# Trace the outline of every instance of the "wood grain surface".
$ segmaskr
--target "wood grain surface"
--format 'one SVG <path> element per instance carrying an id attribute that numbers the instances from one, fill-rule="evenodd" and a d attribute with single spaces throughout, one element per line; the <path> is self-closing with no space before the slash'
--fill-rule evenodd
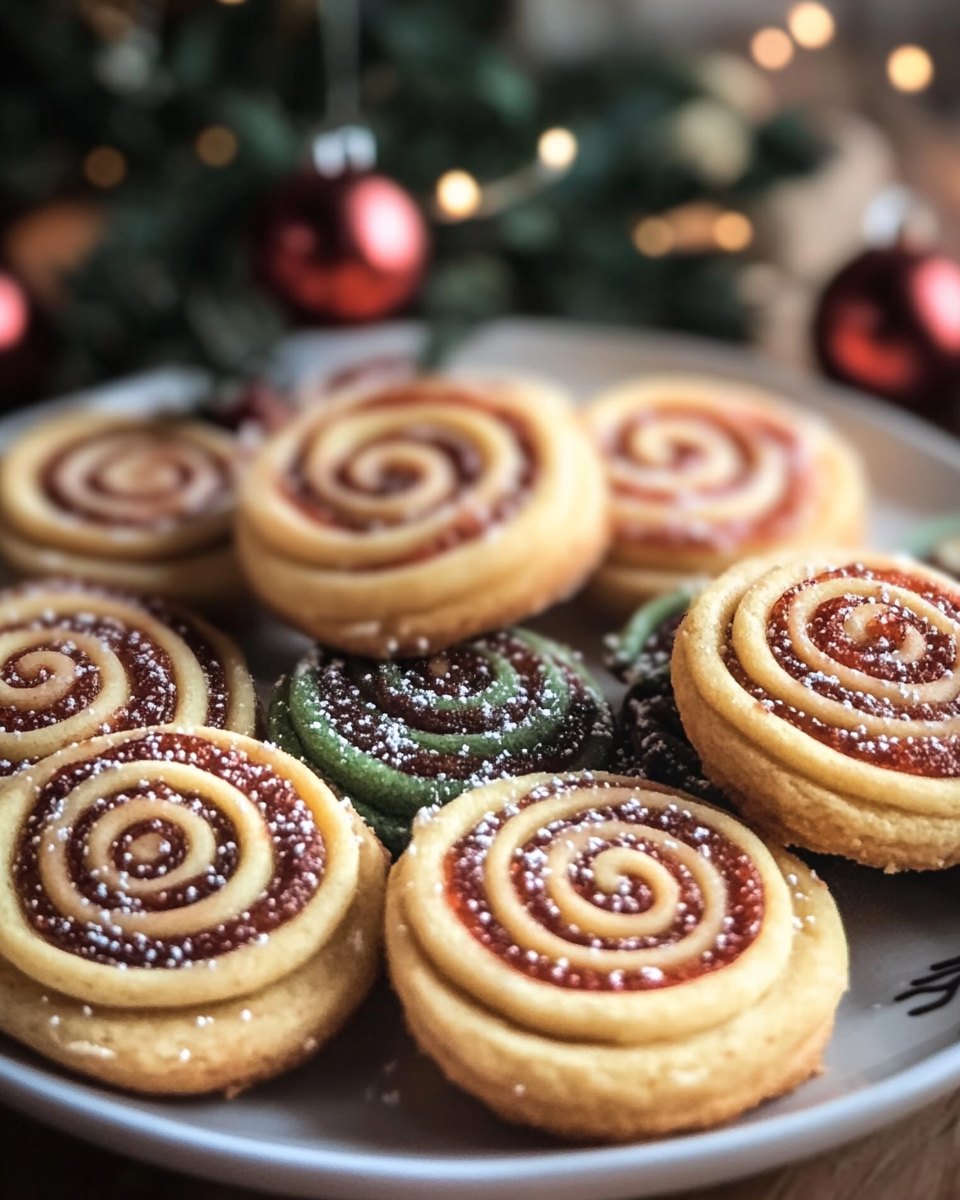
<path id="1" fill-rule="evenodd" d="M 960 1092 L 905 1121 L 858 1142 L 801 1164 L 732 1184 L 685 1193 L 681 1200 L 960 1200 Z M 253 1200 L 254 1194 L 242 1189 L 189 1179 L 175 1173 L 147 1167 L 91 1147 L 0 1107 L 0 1197 L 4 1200 L 172 1200 Z"/>

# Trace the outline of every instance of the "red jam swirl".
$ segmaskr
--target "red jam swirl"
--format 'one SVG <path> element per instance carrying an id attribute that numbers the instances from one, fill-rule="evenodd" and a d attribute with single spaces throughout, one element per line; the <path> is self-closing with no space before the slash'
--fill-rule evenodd
<path id="1" fill-rule="evenodd" d="M 615 485 L 618 496 L 664 505 L 663 517 L 656 525 L 638 524 L 623 513 L 616 522 L 618 538 L 653 547 L 713 551 L 731 550 L 749 541 L 762 542 L 784 536 L 796 526 L 810 494 L 815 468 L 809 446 L 798 434 L 783 425 L 754 414 L 737 413 L 723 414 L 694 406 L 644 412 L 615 429 L 605 448 L 608 457 L 632 463 L 631 440 L 637 431 L 667 416 L 714 427 L 733 450 L 738 464 L 735 471 L 721 483 L 703 489 L 692 482 L 690 488 L 657 488 L 619 478 Z M 684 504 L 694 501 L 700 505 L 725 499 L 748 487 L 758 467 L 764 443 L 775 442 L 787 467 L 777 502 L 769 508 L 722 520 L 692 519 L 684 516 Z M 657 466 L 676 471 L 678 484 L 682 484 L 684 471 L 694 472 L 703 457 L 703 449 L 695 444 L 678 442 L 672 449 L 672 458 Z"/>
<path id="2" fill-rule="evenodd" d="M 159 969 L 181 969 L 220 957 L 237 948 L 261 940 L 304 909 L 322 882 L 326 853 L 323 839 L 310 811 L 290 781 L 275 772 L 269 764 L 253 762 L 241 749 L 218 746 L 198 735 L 163 730 L 113 747 L 109 759 L 96 756 L 66 765 L 42 786 L 18 839 L 12 869 L 24 916 L 42 939 L 61 950 L 95 963 Z M 73 825 L 66 850 L 71 885 L 100 909 L 130 912 L 182 910 L 186 927 L 191 927 L 190 906 L 223 887 L 237 868 L 240 851 L 233 823 L 204 795 L 181 795 L 159 781 L 150 783 L 151 764 L 167 761 L 190 764 L 248 794 L 259 807 L 272 848 L 274 869 L 269 885 L 251 907 L 216 926 L 160 939 L 91 921 L 82 923 L 59 912 L 42 885 L 38 861 L 44 828 L 55 818 L 67 796 L 85 780 L 115 764 L 142 762 L 144 780 L 137 788 L 105 794 Z M 200 816 L 211 830 L 216 845 L 212 861 L 202 873 L 172 889 L 136 896 L 108 890 L 85 857 L 89 829 L 109 810 L 120 807 L 139 794 L 166 798 Z M 153 834 L 156 856 L 140 865 L 137 878 L 156 877 L 174 870 L 186 854 L 183 833 L 170 822 L 136 820 L 119 835 L 110 851 L 113 864 L 126 866 L 130 845 L 139 837 Z"/>
<path id="3" fill-rule="evenodd" d="M 937 582 L 896 570 L 870 570 L 853 564 L 801 581 L 783 593 L 769 613 L 766 639 L 780 667 L 813 691 L 855 711 L 892 720 L 921 720 L 931 722 L 930 737 L 874 735 L 866 729 L 835 727 L 783 701 L 752 680 L 728 640 L 724 661 L 733 678 L 767 709 L 825 745 L 852 758 L 903 773 L 933 778 L 960 777 L 960 736 L 938 736 L 936 723 L 960 716 L 960 697 L 941 703 L 916 703 L 909 700 L 909 688 L 940 679 L 951 672 L 955 653 L 955 637 L 934 628 L 917 613 L 891 601 L 886 611 L 869 625 L 867 641 L 857 643 L 844 631 L 844 622 L 859 604 L 884 601 L 883 583 L 902 588 L 932 603 L 958 624 L 956 637 L 960 637 L 960 595 L 945 592 Z M 903 684 L 904 691 L 896 701 L 847 689 L 836 678 L 812 669 L 798 657 L 786 624 L 791 601 L 804 589 L 835 578 L 868 579 L 878 584 L 874 597 L 852 593 L 825 601 L 816 610 L 808 632 L 815 645 L 835 662 L 882 680 Z M 915 662 L 904 662 L 895 653 L 912 627 L 924 637 L 925 651 Z"/>
<path id="4" fill-rule="evenodd" d="M 377 562 L 376 569 L 424 561 L 481 536 L 492 527 L 509 519 L 524 503 L 535 481 L 538 468 L 537 456 L 528 431 L 515 413 L 497 407 L 492 401 L 466 391 L 423 392 L 406 384 L 380 393 L 360 406 L 364 412 L 396 408 L 408 409 L 409 424 L 402 432 L 392 432 L 370 438 L 359 450 L 420 444 L 448 461 L 456 492 L 442 502 L 452 504 L 451 519 L 440 534 L 427 540 L 410 553 L 386 564 Z M 508 426 L 521 453 L 525 466 L 513 489 L 497 497 L 486 511 L 470 506 L 457 507 L 457 502 L 482 476 L 484 465 L 475 447 L 454 429 L 418 419 L 418 408 L 440 404 L 471 409 Z M 361 516 L 343 511 L 333 497 L 325 496 L 308 476 L 306 465 L 311 450 L 308 443 L 291 465 L 283 487 L 286 498 L 315 523 L 334 529 L 350 531 L 359 535 L 375 534 L 391 524 L 376 514 Z M 361 495 L 386 498 L 401 495 L 419 482 L 419 476 L 411 466 L 385 471 L 374 484 L 357 480 L 350 461 L 339 463 L 336 474 L 337 484 L 354 489 Z M 312 436 L 322 438 L 325 427 L 322 423 Z"/>
<path id="5" fill-rule="evenodd" d="M 98 697 L 102 684 L 100 668 L 70 638 L 71 632 L 95 637 L 123 666 L 129 689 L 127 702 L 110 715 L 98 732 L 104 733 L 168 723 L 174 719 L 178 700 L 176 668 L 165 648 L 153 641 L 143 629 L 95 613 L 97 595 L 109 598 L 111 594 L 90 589 L 91 609 L 87 612 L 57 612 L 55 591 L 51 591 L 49 609 L 39 615 L 0 627 L 0 634 L 25 630 L 51 631 L 49 647 L 68 657 L 76 664 L 72 689 L 45 709 L 0 705 L 0 729 L 5 733 L 20 733 L 51 727 L 83 711 Z M 143 600 L 142 606 L 176 633 L 202 669 L 207 689 L 207 709 L 203 724 L 215 728 L 225 728 L 231 698 L 225 668 L 217 652 L 199 628 L 157 600 Z M 26 672 L 22 665 L 24 657 L 44 647 L 39 641 L 0 663 L 0 680 L 12 688 L 34 688 L 48 679 L 49 671 Z M 32 761 L 0 758 L 0 776 L 14 774 Z"/>
<path id="6" fill-rule="evenodd" d="M 513 856 L 511 883 L 523 905 L 542 927 L 573 945 L 613 951 L 641 950 L 678 944 L 695 929 L 703 914 L 703 896 L 689 869 L 669 854 L 669 849 L 644 838 L 644 827 L 667 832 L 678 841 L 697 847 L 719 872 L 727 885 L 727 908 L 723 930 L 709 951 L 663 968 L 627 969 L 613 973 L 577 969 L 517 945 L 493 914 L 487 899 L 485 882 L 486 854 L 492 839 L 511 819 L 503 812 L 489 816 L 448 851 L 445 861 L 446 898 L 472 936 L 500 959 L 522 975 L 566 989 L 592 991 L 640 991 L 662 989 L 710 974 L 735 961 L 758 936 L 765 912 L 763 883 L 756 865 L 742 849 L 683 809 L 683 797 L 667 807 L 642 803 L 644 785 L 638 781 L 636 799 L 605 807 L 602 787 L 597 786 L 597 805 L 575 817 L 546 825 Z M 545 889 L 546 850 L 575 828 L 607 821 L 622 821 L 638 827 L 635 835 L 617 837 L 587 849 L 574 864 L 573 887 L 586 900 L 600 909 L 638 914 L 647 910 L 656 899 L 647 884 L 635 878 L 613 896 L 594 890 L 591 864 L 598 854 L 614 846 L 633 847 L 659 862 L 678 881 L 680 898 L 672 926 L 661 934 L 620 940 L 588 936 L 566 923 Z M 562 784 L 542 789 L 516 802 L 519 809 L 564 789 Z"/>
<path id="7" fill-rule="evenodd" d="M 228 457 L 197 441 L 184 441 L 174 428 L 167 429 L 159 425 L 141 431 L 110 430 L 67 445 L 46 464 L 41 475 L 41 484 L 46 497 L 65 513 L 105 527 L 144 529 L 167 528 L 189 518 L 227 512 L 231 504 L 234 482 L 234 466 Z M 139 482 L 133 497 L 112 487 L 106 474 L 124 452 L 150 458 L 157 466 L 163 466 L 168 475 L 163 484 L 152 491 Z M 83 489 L 79 492 L 71 484 L 67 464 L 76 455 L 96 447 L 103 442 L 103 451 L 98 461 L 91 464 L 80 481 Z M 207 482 L 202 503 L 184 509 L 184 497 L 198 480 Z M 104 504 L 84 503 L 83 491 L 108 503 Z M 190 457 L 203 459 L 200 464 L 186 460 L 180 449 L 189 450 Z"/>

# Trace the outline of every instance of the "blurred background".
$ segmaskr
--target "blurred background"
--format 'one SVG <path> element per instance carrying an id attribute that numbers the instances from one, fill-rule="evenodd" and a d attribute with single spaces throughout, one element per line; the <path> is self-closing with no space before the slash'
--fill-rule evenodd
<path id="1" fill-rule="evenodd" d="M 291 328 L 356 325 L 406 314 L 425 318 L 424 363 L 434 364 L 479 322 L 518 312 L 697 334 L 754 343 L 761 351 L 860 385 L 955 428 L 960 372 L 960 84 L 952 59 L 960 31 L 960 10 L 934 0 L 404 0 L 3 0 L 0 23 L 0 402 L 7 407 L 160 364 L 200 363 L 233 395 L 264 378 L 276 340 Z"/>

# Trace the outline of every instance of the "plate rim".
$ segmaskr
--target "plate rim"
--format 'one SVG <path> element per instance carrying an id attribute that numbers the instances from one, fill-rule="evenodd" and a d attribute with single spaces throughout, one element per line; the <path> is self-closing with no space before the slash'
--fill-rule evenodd
<path id="1" fill-rule="evenodd" d="M 613 1146 L 520 1151 L 511 1154 L 451 1156 L 385 1153 L 370 1157 L 358 1151 L 297 1146 L 294 1162 L 282 1156 L 292 1145 L 281 1141 L 259 1141 L 242 1134 L 216 1132 L 126 1106 L 123 1093 L 114 1094 L 47 1069 L 17 1062 L 0 1053 L 0 1090 L 7 1101 L 6 1087 L 16 1072 L 26 1075 L 26 1090 L 32 1098 L 53 1101 L 64 1115 L 85 1118 L 84 1125 L 94 1124 L 98 1115 L 84 1106 L 84 1094 L 90 1094 L 121 1131 L 145 1134 L 157 1151 L 178 1146 L 219 1156 L 228 1148 L 235 1163 L 251 1167 L 296 1166 L 299 1173 L 308 1172 L 323 1183 L 356 1180 L 356 1160 L 361 1159 L 371 1182 L 446 1184 L 465 1181 L 473 1185 L 523 1182 L 522 1176 L 535 1174 L 539 1183 L 559 1182 L 559 1174 L 569 1177 L 573 1170 L 612 1170 L 622 1177 L 623 1169 L 691 1167 L 695 1158 L 715 1164 L 743 1153 L 758 1142 L 778 1142 L 787 1153 L 768 1160 L 762 1171 L 802 1158 L 807 1148 L 802 1135 L 812 1135 L 823 1122 L 836 1114 L 828 1141 L 817 1141 L 817 1153 L 875 1129 L 887 1106 L 896 1101 L 898 1117 L 905 1117 L 954 1086 L 952 1071 L 960 1071 L 960 1043 L 938 1051 L 903 1071 L 854 1093 L 859 1102 L 852 1104 L 850 1095 L 838 1096 L 806 1109 L 696 1133 Z M 700 1168 L 673 1185 L 666 1177 L 657 1187 L 694 1187 Z M 638 1164 L 635 1160 L 639 1149 L 654 1161 Z M 67 1083 L 68 1099 L 55 1095 Z M 746 1163 L 742 1175 L 752 1174 L 755 1166 Z M 715 1183 L 738 1178 L 731 1173 Z M 483 1189 L 475 1194 L 494 1194 Z"/>
<path id="2" fill-rule="evenodd" d="M 105 1146 L 119 1133 L 136 1137 L 123 1152 L 153 1159 L 171 1149 L 191 1152 L 185 1169 L 223 1179 L 227 1159 L 237 1181 L 258 1187 L 257 1170 L 278 1169 L 276 1187 L 308 1187 L 302 1194 L 354 1196 L 391 1195 L 390 1187 L 417 1185 L 430 1196 L 453 1184 L 469 1185 L 471 1197 L 502 1195 L 503 1184 L 537 1185 L 557 1196 L 576 1195 L 576 1187 L 589 1186 L 596 1200 L 651 1186 L 659 1193 L 732 1180 L 825 1151 L 905 1116 L 960 1085 L 960 1040 L 883 1079 L 801 1109 L 705 1131 L 614 1146 L 572 1147 L 442 1155 L 414 1151 L 365 1151 L 215 1130 L 190 1124 L 188 1120 L 131 1107 L 125 1096 L 42 1065 L 23 1062 L 0 1049 L 0 1098 L 13 1107 Z M 649 358 L 682 358 L 688 374 L 703 370 L 746 379 L 831 411 L 847 409 L 865 424 L 878 428 L 960 473 L 960 440 L 885 402 L 765 358 L 749 347 L 725 345 L 686 335 L 546 318 L 507 318 L 483 325 L 454 353 L 454 359 L 502 333 L 518 339 L 563 333 L 590 342 L 630 343 Z M 202 379 L 194 370 L 173 366 L 146 372 L 0 416 L 0 438 L 24 424 L 70 404 L 121 406 L 129 394 L 139 408 L 148 394 L 162 395 L 167 387 L 193 392 Z M 413 339 L 422 334 L 423 323 L 413 320 L 390 322 L 349 332 L 359 346 L 366 337 Z M 335 345 L 345 340 L 341 330 L 294 333 L 280 347 Z"/>

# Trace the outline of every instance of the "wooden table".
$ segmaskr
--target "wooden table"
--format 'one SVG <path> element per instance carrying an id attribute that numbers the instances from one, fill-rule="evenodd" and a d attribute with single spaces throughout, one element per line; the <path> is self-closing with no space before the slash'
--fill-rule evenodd
<path id="1" fill-rule="evenodd" d="M 808 1162 L 733 1184 L 686 1193 L 680 1200 L 956 1200 L 960 1195 L 960 1093 L 874 1136 Z M 254 1194 L 242 1189 L 190 1180 L 170 1172 L 144 1166 L 88 1146 L 0 1107 L 0 1195 L 5 1200 L 147 1200 L 251 1200 Z"/>

